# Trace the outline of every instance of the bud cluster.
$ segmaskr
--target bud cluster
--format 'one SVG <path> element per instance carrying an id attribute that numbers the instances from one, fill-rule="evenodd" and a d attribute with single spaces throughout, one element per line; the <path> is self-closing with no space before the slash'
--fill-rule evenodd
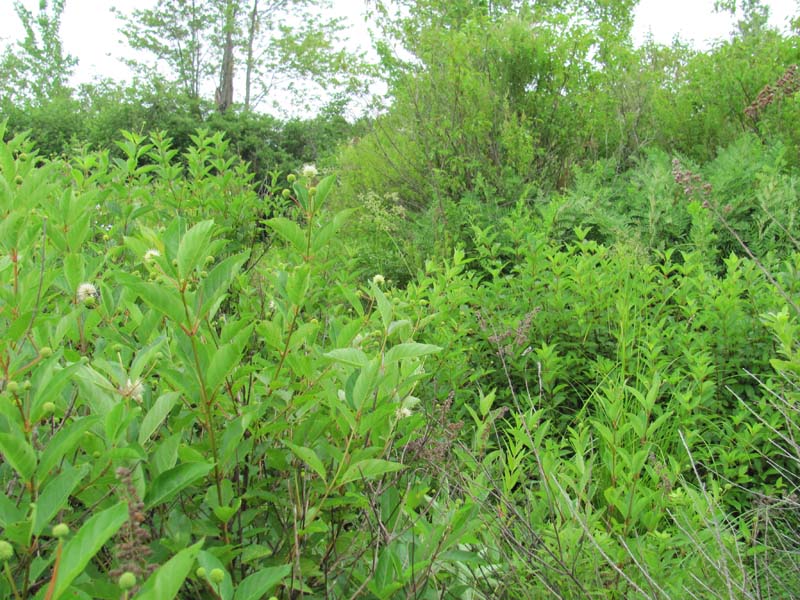
<path id="1" fill-rule="evenodd" d="M 761 113 L 770 105 L 774 103 L 777 99 L 790 96 L 796 93 L 800 88 L 800 76 L 797 65 L 791 65 L 777 81 L 773 84 L 767 84 L 759 93 L 757 97 L 744 111 L 745 115 L 754 120 L 757 120 Z"/>
<path id="2" fill-rule="evenodd" d="M 148 546 L 152 536 L 146 527 L 146 515 L 144 509 L 144 505 L 137 492 L 133 482 L 133 473 L 129 468 L 121 467 L 116 470 L 117 478 L 123 486 L 123 495 L 128 503 L 128 519 L 117 535 L 116 552 L 119 566 L 111 571 L 111 576 L 120 580 L 129 573 L 135 577 L 134 584 L 154 571 L 158 565 L 148 564 L 148 558 L 153 550 Z"/>
<path id="3" fill-rule="evenodd" d="M 712 187 L 710 183 L 703 183 L 700 175 L 695 173 L 688 169 L 682 167 L 678 159 L 674 158 L 672 162 L 672 173 L 675 182 L 682 187 L 683 193 L 689 198 L 698 196 L 702 199 L 705 206 L 710 195 L 711 195 Z"/>

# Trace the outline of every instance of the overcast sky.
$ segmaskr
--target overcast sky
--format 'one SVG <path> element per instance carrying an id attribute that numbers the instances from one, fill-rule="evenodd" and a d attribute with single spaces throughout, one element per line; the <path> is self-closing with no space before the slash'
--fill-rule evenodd
<path id="1" fill-rule="evenodd" d="M 77 57 L 79 62 L 73 83 L 89 82 L 97 75 L 117 79 L 126 78 L 128 69 L 116 59 L 128 53 L 117 30 L 118 22 L 109 9 L 113 5 L 124 11 L 152 6 L 155 0 L 67 0 L 61 31 L 66 51 Z M 714 0 L 640 0 L 636 13 L 634 40 L 640 43 L 650 31 L 657 42 L 668 44 L 677 35 L 701 48 L 708 47 L 715 39 L 726 38 L 735 24 L 728 14 L 714 14 L 713 9 Z M 334 0 L 336 14 L 349 16 L 353 26 L 350 38 L 354 44 L 361 43 L 366 49 L 369 41 L 361 14 L 365 0 Z M 13 0 L 0 0 L 0 48 L 20 37 L 22 32 L 13 9 Z M 771 10 L 771 22 L 780 27 L 786 27 L 789 18 L 798 13 L 798 0 L 766 0 Z M 23 4 L 35 10 L 39 0 L 23 0 Z"/>

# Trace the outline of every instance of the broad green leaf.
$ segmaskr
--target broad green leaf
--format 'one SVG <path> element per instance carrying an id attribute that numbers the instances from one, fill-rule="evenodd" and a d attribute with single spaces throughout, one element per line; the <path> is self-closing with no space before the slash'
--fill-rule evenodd
<path id="1" fill-rule="evenodd" d="M 289 275 L 286 284 L 286 291 L 288 299 L 296 306 L 302 306 L 305 302 L 306 297 L 310 284 L 310 271 L 308 267 L 304 265 L 296 268 Z"/>
<path id="2" fill-rule="evenodd" d="M 233 340 L 217 349 L 210 361 L 206 377 L 206 385 L 212 395 L 217 388 L 225 379 L 239 362 L 244 348 L 250 337 L 253 326 L 251 325 L 244 330 L 238 333 Z"/>
<path id="3" fill-rule="evenodd" d="M 138 437 L 138 441 L 140 445 L 144 445 L 156 431 L 178 401 L 182 395 L 178 392 L 168 392 L 159 397 L 144 417 L 140 426 Z"/>
<path id="4" fill-rule="evenodd" d="M 214 588 L 219 591 L 219 600 L 232 600 L 234 592 L 232 578 L 226 567 L 218 557 L 210 551 L 202 550 L 197 557 L 197 563 L 199 567 L 203 567 L 206 571 L 206 578 L 213 569 L 219 569 L 223 571 L 225 575 L 223 581 L 219 584 L 214 584 Z"/>
<path id="5" fill-rule="evenodd" d="M 73 421 L 69 423 L 51 439 L 42 453 L 37 470 L 37 476 L 39 480 L 43 480 L 54 466 L 73 450 L 86 431 L 98 422 L 99 418 L 90 416 Z"/>
<path id="6" fill-rule="evenodd" d="M 291 573 L 291 565 L 284 565 L 280 566 L 264 568 L 242 580 L 237 587 L 233 600 L 259 600 L 271 592 L 275 586 Z"/>
<path id="7" fill-rule="evenodd" d="M 201 540 L 195 544 L 180 551 L 149 577 L 133 600 L 171 600 L 176 597 L 195 563 L 196 558 L 204 542 Z"/>
<path id="8" fill-rule="evenodd" d="M 214 220 L 207 220 L 198 223 L 185 233 L 181 239 L 177 253 L 178 273 L 181 278 L 186 278 L 195 268 L 203 268 L 212 236 L 214 225 Z"/>
<path id="9" fill-rule="evenodd" d="M 282 238 L 291 244 L 296 251 L 302 254 L 306 253 L 307 243 L 306 234 L 299 225 L 295 222 L 283 217 L 277 217 L 272 219 L 267 220 L 266 224 Z"/>
<path id="10" fill-rule="evenodd" d="M 66 592 L 73 581 L 83 572 L 87 565 L 111 537 L 115 534 L 128 518 L 128 509 L 127 504 L 123 502 L 115 505 L 89 518 L 75 535 L 64 546 L 52 600 L 57 600 Z M 43 598 L 46 593 L 46 588 L 42 588 L 36 598 Z"/>
<path id="11" fill-rule="evenodd" d="M 190 462 L 181 464 L 160 474 L 150 485 L 145 501 L 145 505 L 147 509 L 169 500 L 181 491 L 199 479 L 207 475 L 212 470 L 212 464 L 203 462 Z"/>
<path id="12" fill-rule="evenodd" d="M 342 348 L 340 349 L 336 349 L 324 354 L 324 356 L 340 363 L 352 366 L 361 367 L 365 366 L 370 360 L 362 350 L 354 348 Z"/>
<path id="13" fill-rule="evenodd" d="M 353 481 L 364 479 L 371 479 L 391 472 L 395 472 L 404 469 L 404 465 L 380 459 L 366 459 L 352 464 L 345 472 L 342 476 L 339 482 L 340 485 Z"/>
<path id="14" fill-rule="evenodd" d="M 0 527 L 5 529 L 12 523 L 23 519 L 24 515 L 22 511 L 17 507 L 15 502 L 8 498 L 4 493 L 0 492 Z"/>
<path id="15" fill-rule="evenodd" d="M 410 342 L 396 345 L 389 350 L 385 355 L 385 362 L 387 363 L 403 359 L 415 358 L 438 352 L 442 349 L 434 345 Z"/>
<path id="16" fill-rule="evenodd" d="M 29 482 L 34 474 L 36 467 L 36 455 L 34 450 L 21 434 L 19 435 L 4 433 L 0 433 L 0 453 L 5 461 L 17 472 L 24 482 Z"/>
<path id="17" fill-rule="evenodd" d="M 157 338 L 145 348 L 138 350 L 129 370 L 128 376 L 133 381 L 137 380 L 145 370 L 148 364 L 155 360 L 155 357 L 162 348 L 166 341 L 166 336 L 161 335 Z"/>
<path id="18" fill-rule="evenodd" d="M 362 408 L 365 402 L 375 394 L 381 367 L 380 357 L 375 357 L 364 366 L 359 373 L 352 390 L 352 397 L 353 405 L 358 411 Z"/>
<path id="19" fill-rule="evenodd" d="M 186 313 L 179 293 L 176 289 L 164 286 L 164 284 L 144 282 L 135 277 L 120 274 L 118 278 L 125 286 L 132 290 L 151 308 L 166 316 L 177 323 L 184 323 L 186 320 Z"/>
<path id="20" fill-rule="evenodd" d="M 384 329 L 387 331 L 392 321 L 393 307 L 381 289 L 374 283 L 370 283 L 370 287 L 377 304 L 379 314 L 380 314 Z"/>
<path id="21" fill-rule="evenodd" d="M 205 319 L 212 319 L 219 305 L 218 301 L 227 291 L 249 256 L 249 251 L 226 258 L 214 267 L 203 280 L 200 287 L 201 291 L 198 297 L 202 303 L 197 312 L 198 318 Z"/>
<path id="22" fill-rule="evenodd" d="M 82 465 L 77 468 L 67 465 L 61 473 L 47 483 L 42 489 L 37 500 L 34 522 L 32 531 L 34 535 L 40 535 L 46 526 L 54 517 L 59 510 L 67 508 L 66 504 L 70 495 L 89 469 L 89 465 Z"/>
<path id="23" fill-rule="evenodd" d="M 336 180 L 336 175 L 330 175 L 320 180 L 316 187 L 317 191 L 314 197 L 314 209 L 317 213 L 323 206 Z"/>
<path id="24" fill-rule="evenodd" d="M 312 449 L 286 442 L 287 447 L 289 447 L 295 455 L 307 464 L 320 476 L 323 481 L 326 481 L 326 470 L 324 465 L 321 460 Z"/>

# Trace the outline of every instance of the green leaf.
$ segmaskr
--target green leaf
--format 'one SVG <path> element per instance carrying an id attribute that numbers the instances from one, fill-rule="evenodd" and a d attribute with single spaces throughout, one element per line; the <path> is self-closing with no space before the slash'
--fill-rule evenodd
<path id="1" fill-rule="evenodd" d="M 202 269 L 205 263 L 205 261 L 211 241 L 214 225 L 214 220 L 207 220 L 196 224 L 190 230 L 185 233 L 180 242 L 177 254 L 178 271 L 180 278 L 185 278 L 195 269 Z"/>
<path id="2" fill-rule="evenodd" d="M 204 542 L 201 540 L 195 544 L 180 551 L 149 577 L 133 600 L 170 600 L 176 597 L 193 566 L 197 556 Z"/>
<path id="3" fill-rule="evenodd" d="M 317 191 L 314 197 L 314 209 L 316 213 L 322 208 L 336 180 L 336 175 L 329 175 L 321 180 L 317 185 Z"/>
<path id="4" fill-rule="evenodd" d="M 161 284 L 144 282 L 135 277 L 119 274 L 118 279 L 124 285 L 136 293 L 149 307 L 166 316 L 177 323 L 184 323 L 186 320 L 186 313 L 179 292 L 173 288 L 168 288 Z"/>
<path id="5" fill-rule="evenodd" d="M 57 600 L 67 591 L 71 583 L 83 572 L 87 565 L 108 540 L 115 534 L 126 521 L 128 517 L 128 509 L 127 504 L 123 502 L 96 514 L 87 520 L 74 537 L 67 542 L 63 548 L 61 561 L 52 599 Z M 46 589 L 42 588 L 37 598 L 46 595 Z"/>
<path id="6" fill-rule="evenodd" d="M 404 469 L 404 465 L 380 459 L 366 459 L 352 464 L 344 473 L 339 483 L 341 485 L 354 481 L 362 479 L 370 479 L 381 476 L 387 473 L 394 472 Z"/>
<path id="7" fill-rule="evenodd" d="M 403 359 L 416 358 L 441 351 L 440 347 L 433 345 L 410 342 L 396 345 L 389 350 L 385 355 L 385 362 L 387 363 Z"/>
<path id="8" fill-rule="evenodd" d="M 204 462 L 192 462 L 181 464 L 160 474 L 150 485 L 145 501 L 145 507 L 149 509 L 170 499 L 178 493 L 199 479 L 207 475 L 212 470 L 212 464 Z"/>
<path id="9" fill-rule="evenodd" d="M 250 325 L 240 332 L 228 343 L 217 349 L 210 362 L 206 377 L 206 384 L 212 395 L 217 388 L 231 372 L 235 366 L 239 363 L 243 350 L 249 339 L 254 325 Z"/>
<path id="10" fill-rule="evenodd" d="M 324 465 L 321 460 L 312 449 L 305 447 L 295 445 L 287 441 L 286 446 L 290 448 L 295 455 L 307 464 L 320 476 L 323 481 L 326 481 L 326 470 Z"/>
<path id="11" fill-rule="evenodd" d="M 369 362 L 369 358 L 367 356 L 362 350 L 354 348 L 343 348 L 339 349 L 336 349 L 324 354 L 324 356 L 342 364 L 358 367 L 363 367 Z"/>
<path id="12" fill-rule="evenodd" d="M 29 482 L 34 474 L 36 467 L 36 455 L 34 450 L 22 435 L 18 435 L 6 433 L 0 434 L 0 453 L 5 461 L 17 472 L 24 482 Z"/>
<path id="13" fill-rule="evenodd" d="M 81 480 L 89 470 L 89 465 L 82 465 L 78 468 L 66 465 L 63 471 L 43 487 L 37 500 L 34 522 L 32 533 L 37 536 L 41 534 L 45 527 L 53 518 L 59 510 L 67 508 L 66 503 L 70 495 Z"/>
<path id="14" fill-rule="evenodd" d="M 291 565 L 283 565 L 281 566 L 265 568 L 247 577 L 238 585 L 234 596 L 234 600 L 259 600 L 272 591 L 275 586 L 291 573 Z"/>
<path id="15" fill-rule="evenodd" d="M 310 285 L 310 269 L 306 266 L 299 266 L 289 276 L 286 285 L 286 291 L 288 299 L 296 306 L 303 306 Z"/>
<path id="16" fill-rule="evenodd" d="M 202 550 L 197 557 L 197 563 L 199 567 L 203 567 L 207 573 L 206 577 L 215 569 L 221 569 L 224 573 L 224 578 L 220 584 L 214 584 L 214 588 L 219 592 L 218 600 L 232 600 L 234 592 L 232 578 L 226 567 L 216 555 L 209 551 Z"/>
<path id="17" fill-rule="evenodd" d="M 392 320 L 393 309 L 391 304 L 381 289 L 374 283 L 369 283 L 373 294 L 376 299 L 378 310 L 380 314 L 384 328 L 387 332 Z"/>
<path id="18" fill-rule="evenodd" d="M 138 443 L 143 446 L 156 431 L 178 401 L 181 395 L 179 392 L 168 392 L 159 397 L 144 417 L 140 426 L 138 437 Z"/>
<path id="19" fill-rule="evenodd" d="M 302 254 L 306 253 L 307 242 L 306 235 L 302 228 L 295 222 L 283 217 L 277 217 L 272 219 L 267 220 L 266 224 L 281 237 L 286 241 L 290 243 L 293 248 L 298 252 Z"/>
<path id="20" fill-rule="evenodd" d="M 53 467 L 72 451 L 84 434 L 88 430 L 99 421 L 99 417 L 85 417 L 69 423 L 51 439 L 42 453 L 40 459 L 36 474 L 39 480 L 43 480 L 48 474 Z"/>
<path id="21" fill-rule="evenodd" d="M 214 267 L 202 281 L 200 298 L 203 302 L 198 311 L 198 318 L 205 319 L 212 319 L 217 311 L 211 309 L 218 306 L 217 302 L 226 292 L 248 258 L 250 252 L 245 252 L 240 254 L 226 258 Z"/>

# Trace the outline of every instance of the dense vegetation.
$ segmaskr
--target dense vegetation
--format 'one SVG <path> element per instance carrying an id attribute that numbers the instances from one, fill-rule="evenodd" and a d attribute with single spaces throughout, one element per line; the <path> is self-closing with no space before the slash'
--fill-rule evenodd
<path id="1" fill-rule="evenodd" d="M 380 65 L 331 63 L 310 75 L 382 74 L 389 98 L 379 117 L 346 121 L 346 94 L 310 119 L 283 120 L 255 112 L 248 102 L 205 101 L 182 67 L 144 89 L 113 84 L 72 90 L 64 78 L 73 64 L 56 41 L 63 0 L 35 15 L 17 8 L 30 36 L 0 64 L 14 92 L 0 101 L 0 592 L 2 598 L 282 599 L 789 598 L 800 597 L 800 344 L 800 108 L 797 37 L 771 29 L 758 0 L 720 3 L 742 17 L 732 37 L 707 51 L 629 42 L 634 1 L 555 0 L 547 2 L 403 0 L 391 6 L 373 2 Z M 237 53 L 249 47 L 247 2 L 208 0 L 199 26 L 219 48 L 219 64 L 194 73 L 226 72 Z M 127 22 L 132 45 L 148 27 L 168 31 L 169 0 L 159 1 L 159 12 Z M 306 31 L 312 42 L 281 45 L 302 66 L 309 48 L 330 51 L 320 31 Z M 208 33 L 215 9 L 228 16 L 223 30 Z"/>

